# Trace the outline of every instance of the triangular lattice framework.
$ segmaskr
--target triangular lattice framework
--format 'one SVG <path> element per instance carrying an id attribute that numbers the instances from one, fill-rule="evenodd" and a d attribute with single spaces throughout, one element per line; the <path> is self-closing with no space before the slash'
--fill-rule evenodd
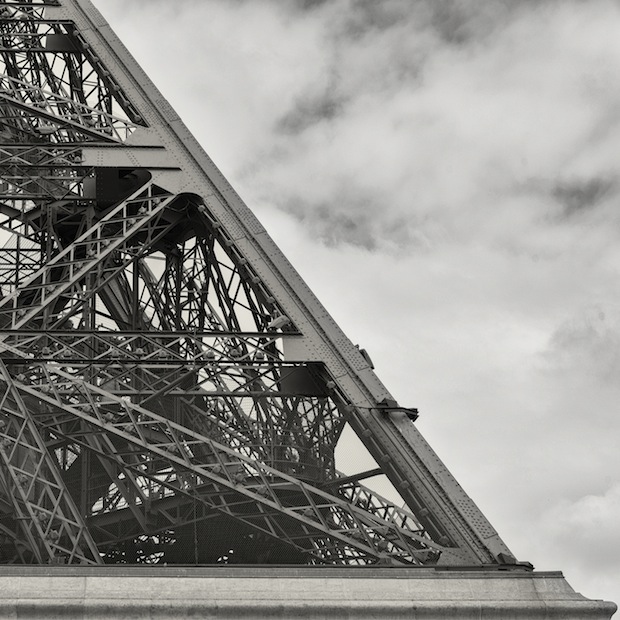
<path id="1" fill-rule="evenodd" d="M 0 294 L 0 563 L 160 563 L 475 564 L 515 564 L 500 538 L 416 430 L 413 412 L 400 408 L 374 374 L 366 355 L 347 340 L 88 0 L 0 1 Z M 347 423 L 379 464 L 375 470 L 347 477 L 336 470 L 335 447 Z M 359 483 L 379 472 L 387 476 L 408 507 L 402 509 Z"/>

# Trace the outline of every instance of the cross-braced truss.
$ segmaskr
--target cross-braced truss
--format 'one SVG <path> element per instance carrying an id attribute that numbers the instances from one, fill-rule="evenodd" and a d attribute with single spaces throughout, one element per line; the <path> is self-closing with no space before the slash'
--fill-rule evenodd
<path id="1" fill-rule="evenodd" d="M 409 419 L 394 420 L 395 403 L 355 387 L 348 376 L 362 385 L 370 369 L 359 351 L 352 349 L 363 372 L 350 374 L 339 362 L 350 342 L 329 342 L 329 321 L 299 301 L 305 289 L 288 294 L 275 263 L 279 257 L 263 253 L 242 228 L 254 225 L 247 212 L 241 220 L 233 207 L 237 199 L 214 171 L 197 184 L 196 177 L 207 173 L 182 151 L 182 138 L 169 133 L 178 121 L 161 122 L 159 105 L 143 96 L 130 68 L 113 64 L 124 52 L 85 32 L 92 6 L 85 0 L 0 2 L 0 307 L 0 563 L 206 563 L 229 562 L 434 564 L 439 561 L 498 561 L 498 552 L 508 552 L 485 522 L 467 523 L 481 517 L 455 485 L 456 500 L 438 481 L 444 470 L 416 452 L 407 436 L 415 432 Z M 348 422 L 382 467 L 347 477 L 336 469 L 336 446 Z M 360 484 L 362 478 L 385 472 L 410 506 L 404 509 Z"/>

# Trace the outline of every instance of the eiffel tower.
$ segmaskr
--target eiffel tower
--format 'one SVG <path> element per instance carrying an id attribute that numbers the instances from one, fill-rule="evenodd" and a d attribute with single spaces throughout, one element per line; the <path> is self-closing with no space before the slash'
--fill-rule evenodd
<path id="1" fill-rule="evenodd" d="M 88 0 L 5 0 L 0 3 L 0 520 L 0 565 L 236 565 L 240 564 L 360 567 L 493 567 L 524 573 L 532 567 L 517 560 L 416 429 L 417 410 L 399 406 L 373 372 L 371 360 L 345 336 Z M 375 468 L 348 476 L 336 469 L 336 446 L 348 425 L 377 463 Z M 362 483 L 376 475 L 386 475 L 402 501 L 386 499 Z"/>

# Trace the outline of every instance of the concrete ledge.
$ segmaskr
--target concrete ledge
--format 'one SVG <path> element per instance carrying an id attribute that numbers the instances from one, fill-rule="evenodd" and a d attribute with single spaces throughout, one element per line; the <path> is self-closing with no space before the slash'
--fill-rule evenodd
<path id="1" fill-rule="evenodd" d="M 170 568 L 158 567 L 5 567 L 0 568 L 0 618 L 43 618 L 50 620 L 73 618 L 174 619 L 178 618 L 229 619 L 260 619 L 267 618 L 317 620 L 344 618 L 416 619 L 515 620 L 523 618 L 544 619 L 610 619 L 617 607 L 612 603 L 589 600 L 573 591 L 560 573 L 537 573 L 517 571 L 410 568 L 261 567 Z"/>

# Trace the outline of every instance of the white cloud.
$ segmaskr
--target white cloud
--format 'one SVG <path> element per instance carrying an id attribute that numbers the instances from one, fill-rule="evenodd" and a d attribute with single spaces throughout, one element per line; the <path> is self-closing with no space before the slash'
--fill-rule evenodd
<path id="1" fill-rule="evenodd" d="M 548 532 L 549 539 L 562 549 L 574 549 L 582 560 L 591 566 L 598 564 L 609 568 L 617 563 L 617 551 L 620 547 L 620 498 L 620 483 L 614 485 L 601 495 L 588 495 L 573 502 L 563 501 L 546 513 L 543 522 Z"/>
<path id="2" fill-rule="evenodd" d="M 617 559 L 617 551 L 620 546 L 620 484 L 615 484 L 600 495 L 587 495 L 574 501 L 562 501 L 548 510 L 541 521 L 544 538 L 541 542 L 547 547 L 549 553 L 555 555 L 562 564 L 563 570 L 569 579 L 574 578 L 580 585 L 581 592 L 587 596 L 600 597 L 603 589 L 613 593 L 620 579 L 620 570 Z"/>

